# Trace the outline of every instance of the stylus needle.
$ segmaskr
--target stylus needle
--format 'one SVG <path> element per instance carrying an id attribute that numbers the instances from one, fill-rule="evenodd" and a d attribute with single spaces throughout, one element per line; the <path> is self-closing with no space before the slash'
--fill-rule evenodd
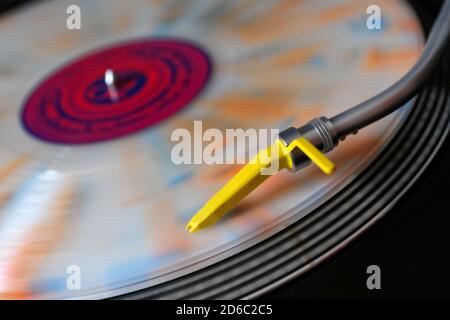
<path id="1" fill-rule="evenodd" d="M 287 146 L 279 140 L 267 150 L 262 150 L 213 196 L 192 218 L 185 228 L 192 233 L 216 223 L 220 219 L 233 208 L 251 192 L 272 175 L 284 169 L 291 169 L 293 165 L 291 159 L 290 154 L 294 148 L 298 148 L 327 174 L 331 174 L 334 170 L 334 164 L 319 151 L 316 147 L 303 137 L 299 137 Z"/>

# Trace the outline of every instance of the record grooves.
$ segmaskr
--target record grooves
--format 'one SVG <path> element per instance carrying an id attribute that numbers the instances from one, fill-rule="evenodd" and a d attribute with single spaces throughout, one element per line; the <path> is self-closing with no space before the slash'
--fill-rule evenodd
<path id="1" fill-rule="evenodd" d="M 447 53 L 434 77 L 416 99 L 413 108 L 399 131 L 379 156 L 364 172 L 326 203 L 280 232 L 244 251 L 219 263 L 187 276 L 144 290 L 123 296 L 120 298 L 159 299 L 218 299 L 255 298 L 306 272 L 319 263 L 333 255 L 385 215 L 413 184 L 428 166 L 447 136 L 450 125 L 450 87 L 448 78 L 450 55 Z"/>
<path id="2" fill-rule="evenodd" d="M 254 298 L 290 279 L 307 271 L 316 264 L 329 257 L 383 216 L 420 175 L 429 163 L 445 139 L 449 129 L 450 113 L 448 71 L 448 63 L 444 62 L 439 72 L 419 96 L 409 117 L 395 138 L 386 148 L 376 161 L 365 172 L 327 203 L 286 229 L 246 251 L 219 264 L 183 278 L 139 292 L 124 296 L 122 298 L 148 298 L 207 299 Z M 267 286 L 275 283 L 271 288 Z"/>

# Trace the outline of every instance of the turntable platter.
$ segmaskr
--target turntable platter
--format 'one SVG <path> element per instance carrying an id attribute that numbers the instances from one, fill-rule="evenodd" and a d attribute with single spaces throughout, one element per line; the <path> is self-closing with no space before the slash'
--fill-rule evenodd
<path id="1" fill-rule="evenodd" d="M 193 131 L 193 122 L 200 119 L 207 128 L 282 128 L 300 124 L 316 116 L 333 115 L 383 90 L 404 75 L 418 58 L 424 38 L 414 13 L 404 1 L 378 0 L 383 9 L 383 33 L 367 30 L 365 10 L 371 1 L 216 0 L 212 1 L 136 1 L 132 4 L 116 0 L 82 1 L 82 30 L 68 30 L 65 26 L 65 12 L 71 1 L 40 1 L 0 18 L 0 36 L 5 44 L 0 52 L 0 252 L 0 296 L 8 298 L 97 298 L 110 297 L 157 285 L 212 265 L 236 254 L 300 219 L 338 192 L 366 168 L 395 134 L 410 110 L 410 105 L 366 129 L 329 156 L 341 165 L 332 177 L 324 177 L 313 166 L 295 175 L 279 174 L 254 193 L 235 211 L 213 228 L 189 236 L 184 229 L 186 222 L 237 169 L 232 165 L 175 165 L 171 160 L 171 133 L 179 127 Z M 43 125 L 53 114 L 51 108 L 43 109 L 49 95 L 59 90 L 63 93 L 62 108 L 66 114 L 75 113 L 90 124 L 98 117 L 123 116 L 139 109 L 136 101 L 151 100 L 150 96 L 131 96 L 119 109 L 100 105 L 101 95 L 76 90 L 95 82 L 109 66 L 118 68 L 129 63 L 130 48 L 148 48 L 156 43 L 169 47 L 190 60 L 197 78 L 179 104 L 171 99 L 167 113 L 153 113 L 145 124 L 133 118 L 123 127 L 114 122 L 102 136 L 82 130 L 73 135 L 73 124 Z M 151 94 L 164 84 L 163 69 L 158 69 L 158 60 L 135 61 L 130 88 L 139 95 L 140 73 L 158 80 L 144 92 Z M 68 271 L 72 265 L 80 268 L 82 276 L 80 290 L 67 288 Z M 179 75 L 190 74 L 179 67 Z"/>

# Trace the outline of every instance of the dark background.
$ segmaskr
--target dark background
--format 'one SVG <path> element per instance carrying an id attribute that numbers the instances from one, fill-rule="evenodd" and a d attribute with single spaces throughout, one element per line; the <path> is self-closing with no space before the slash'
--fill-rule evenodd
<path id="1" fill-rule="evenodd" d="M 262 298 L 269 299 L 365 299 L 450 298 L 450 211 L 449 207 L 450 195 L 450 138 L 446 142 L 425 173 L 407 194 L 384 218 L 368 231 L 336 255 L 311 271 L 268 294 Z M 428 0 L 409 1 L 420 14 L 421 21 L 425 29 L 428 30 L 437 12 L 440 1 Z M 381 290 L 368 290 L 366 286 L 367 277 L 366 268 L 373 264 L 381 267 Z M 7 15 L 7 9 L 29 1 L 2 0 L 0 4 L 0 11 Z"/>

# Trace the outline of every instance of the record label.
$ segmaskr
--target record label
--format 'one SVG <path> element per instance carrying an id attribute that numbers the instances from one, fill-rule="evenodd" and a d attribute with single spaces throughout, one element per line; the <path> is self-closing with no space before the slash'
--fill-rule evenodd
<path id="1" fill-rule="evenodd" d="M 207 55 L 201 50 L 188 43 L 171 40 L 146 40 L 117 46 L 99 51 L 81 58 L 56 72 L 39 85 L 25 103 L 22 118 L 25 128 L 36 137 L 52 142 L 70 144 L 92 143 L 120 137 L 159 123 L 188 104 L 203 88 L 209 77 L 210 65 Z M 114 71 L 115 81 L 113 93 L 105 82 L 105 73 L 108 69 Z"/>

